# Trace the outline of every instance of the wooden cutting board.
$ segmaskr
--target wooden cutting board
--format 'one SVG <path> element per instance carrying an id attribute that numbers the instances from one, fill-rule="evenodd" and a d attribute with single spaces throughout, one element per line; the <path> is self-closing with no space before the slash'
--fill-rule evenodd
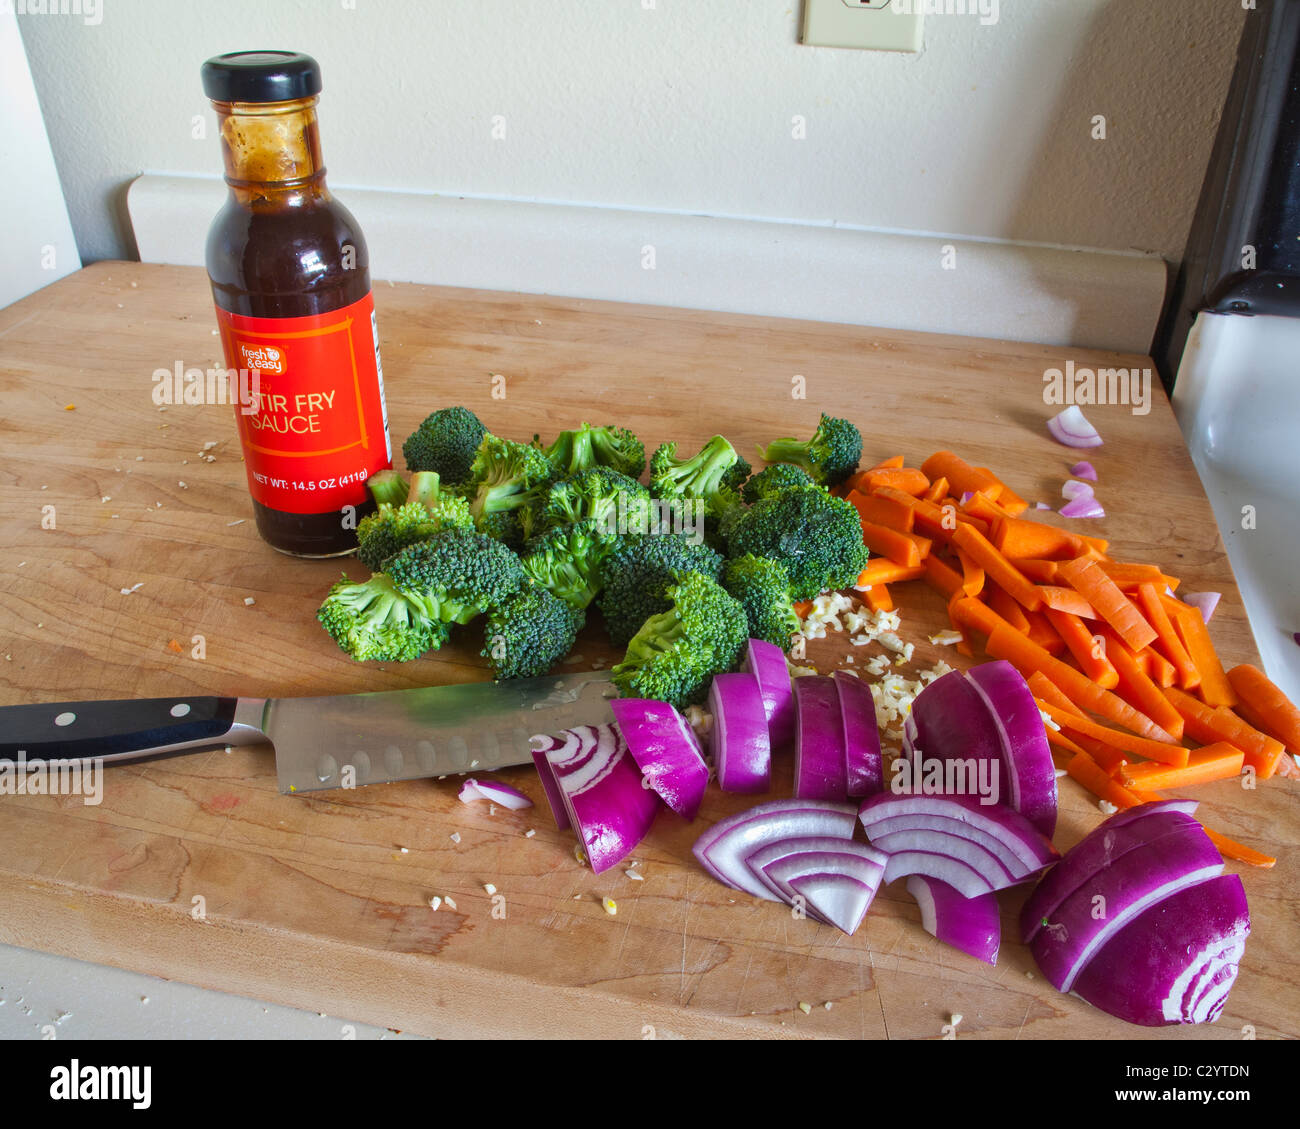
<path id="1" fill-rule="evenodd" d="M 960 1037 L 1229 1038 L 1296 1035 L 1300 1001 L 1293 955 L 1300 947 L 1296 782 L 1276 779 L 1249 793 L 1230 782 L 1199 789 L 1208 824 L 1280 857 L 1275 870 L 1243 873 L 1255 923 L 1237 987 L 1216 1027 L 1151 1033 L 1114 1020 L 1047 986 L 1013 929 L 1022 894 L 1003 894 L 1004 941 L 998 966 L 987 967 L 930 939 L 901 883 L 883 891 L 854 938 L 719 886 L 690 859 L 690 844 L 706 825 L 753 802 L 712 792 L 695 826 L 664 812 L 635 856 L 644 882 L 579 866 L 570 833 L 557 833 L 530 768 L 504 774 L 539 802 L 520 814 L 458 803 L 453 779 L 281 797 L 267 746 L 109 769 L 100 806 L 72 797 L 0 796 L 0 941 L 435 1036 L 717 1037 L 738 1035 L 938 1038 L 951 1013 L 961 1013 Z M 0 524 L 0 703 L 184 694 L 291 696 L 392 689 L 487 677 L 475 637 L 407 666 L 355 665 L 339 653 L 313 618 L 341 563 L 295 561 L 272 552 L 256 536 L 230 407 L 154 405 L 154 370 L 221 364 L 205 276 L 197 269 L 103 262 L 0 312 L 3 473 Z M 375 292 L 396 445 L 435 407 L 465 403 L 499 433 L 522 440 L 587 421 L 631 426 L 650 446 L 671 438 L 692 449 L 719 430 L 744 451 L 778 435 L 808 435 L 824 408 L 861 426 L 869 461 L 902 452 L 912 464 L 944 446 L 995 470 L 1026 499 L 1056 502 L 1075 456 L 1046 436 L 1043 371 L 1062 364 L 1150 367 L 1147 358 L 649 307 L 381 283 Z M 1086 528 L 1112 540 L 1117 557 L 1161 564 L 1193 589 L 1226 593 L 1212 631 L 1226 662 L 1257 659 L 1213 516 L 1159 386 L 1149 416 L 1117 406 L 1089 410 L 1108 443 L 1094 456 L 1109 517 Z M 898 587 L 904 638 L 917 644 L 915 670 L 957 656 L 926 641 L 945 622 L 941 603 L 922 583 Z M 1093 800 L 1065 779 L 1058 846 L 1068 848 L 1103 818 Z M 808 659 L 824 672 L 877 653 L 836 638 L 811 644 Z M 576 670 L 616 660 L 596 621 L 578 642 Z"/>

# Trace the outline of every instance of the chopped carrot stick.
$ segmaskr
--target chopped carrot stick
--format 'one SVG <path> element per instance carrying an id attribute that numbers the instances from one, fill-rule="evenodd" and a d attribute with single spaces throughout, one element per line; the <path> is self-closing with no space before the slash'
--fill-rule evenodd
<path id="1" fill-rule="evenodd" d="M 1058 687 L 1040 671 L 1033 671 L 1026 681 L 1031 690 L 1036 698 L 1040 699 L 1040 703 L 1049 703 L 1067 712 L 1073 713 L 1079 716 L 1084 716 L 1081 710 L 1064 695 Z"/>
<path id="2" fill-rule="evenodd" d="M 1016 557 L 1015 562 L 1016 566 L 1030 581 L 1038 584 L 1051 585 L 1056 581 L 1058 564 L 1054 561 L 1031 558 L 1022 558 Z"/>
<path id="3" fill-rule="evenodd" d="M 959 591 L 963 590 L 963 581 L 960 575 L 938 556 L 932 553 L 924 562 L 925 574 L 929 583 L 949 600 Z"/>
<path id="4" fill-rule="evenodd" d="M 1231 859 L 1262 868 L 1272 868 L 1276 863 L 1276 858 L 1263 854 L 1234 841 L 1207 827 L 1202 828 L 1225 859 Z"/>
<path id="5" fill-rule="evenodd" d="M 1055 658 L 1047 650 L 1003 623 L 989 635 L 986 651 L 993 657 L 1008 660 L 1026 679 L 1033 670 L 1040 670 L 1079 708 L 1097 713 L 1125 729 L 1154 741 L 1177 744 L 1176 740 L 1147 717 L 1114 694 L 1099 687 L 1083 673 Z"/>
<path id="6" fill-rule="evenodd" d="M 1074 589 L 1048 585 L 1040 585 L 1039 588 L 1043 602 L 1046 608 L 1068 613 L 1083 619 L 1098 619 L 1097 614 L 1090 603 Z"/>
<path id="7" fill-rule="evenodd" d="M 1285 749 L 1280 741 L 1255 729 L 1226 707 L 1211 707 L 1183 691 L 1170 687 L 1163 691 L 1166 697 L 1185 719 L 1185 735 L 1205 745 L 1226 741 L 1245 753 L 1246 763 L 1252 767 L 1261 779 L 1270 779 L 1285 756 Z"/>
<path id="8" fill-rule="evenodd" d="M 1122 810 L 1139 805 L 1140 801 L 1083 752 L 1071 759 L 1067 767 L 1068 774 L 1094 795 Z"/>
<path id="9" fill-rule="evenodd" d="M 1120 677 L 1108 657 L 1104 638 L 1098 635 L 1077 615 L 1048 608 L 1045 614 L 1082 670 L 1101 688 L 1111 690 L 1118 686 Z"/>
<path id="10" fill-rule="evenodd" d="M 905 467 L 905 458 L 901 455 L 894 455 L 874 465 L 868 470 L 893 469 L 899 469 Z"/>
<path id="11" fill-rule="evenodd" d="M 1020 517 L 1029 507 L 1029 503 L 1016 494 L 1004 484 L 998 502 L 1011 518 Z"/>
<path id="12" fill-rule="evenodd" d="M 1078 556 L 1083 550 L 1082 542 L 1074 534 L 1040 522 L 1008 517 L 1003 520 L 994 543 L 999 550 L 1010 559 L 1030 558 L 1049 560 L 1067 560 Z"/>
<path id="13" fill-rule="evenodd" d="M 911 533 L 914 527 L 916 514 L 914 509 L 895 500 L 877 495 L 864 495 L 855 491 L 846 496 L 857 511 L 861 520 L 902 533 Z"/>
<path id="14" fill-rule="evenodd" d="M 1151 761 L 1126 767 L 1120 779 L 1126 786 L 1135 785 L 1149 789 L 1176 788 L 1189 787 L 1240 776 L 1245 754 L 1225 741 L 1196 750 L 1190 754 L 1188 765 L 1181 769 Z"/>
<path id="15" fill-rule="evenodd" d="M 914 468 L 885 468 L 867 471 L 863 476 L 866 492 L 876 492 L 882 487 L 890 487 L 919 498 L 931 485 L 929 478 L 921 471 Z"/>
<path id="16" fill-rule="evenodd" d="M 858 578 L 856 587 L 864 588 L 878 584 L 899 583 L 920 578 L 925 575 L 925 569 L 920 566 L 910 568 L 899 565 L 888 559 L 877 558 L 870 561 Z"/>
<path id="17" fill-rule="evenodd" d="M 993 610 L 979 601 L 968 596 L 959 596 L 950 603 L 949 610 L 950 618 L 963 629 L 970 628 L 988 637 L 999 627 L 1015 630 Z"/>
<path id="18" fill-rule="evenodd" d="M 1171 663 L 1153 647 L 1149 647 L 1137 657 L 1148 677 L 1159 687 L 1165 688 L 1175 685 L 1177 678 L 1177 672 L 1173 664 Z"/>
<path id="19" fill-rule="evenodd" d="M 1000 586 L 989 584 L 985 594 L 991 608 L 1006 621 L 1024 634 L 1029 635 L 1031 625 L 1022 607 Z"/>
<path id="20" fill-rule="evenodd" d="M 1111 625 L 1119 637 L 1135 651 L 1140 651 L 1156 639 L 1156 632 L 1132 603 L 1094 561 L 1083 557 L 1060 565 L 1057 576 L 1076 590 L 1092 605 L 1099 617 Z"/>
<path id="21" fill-rule="evenodd" d="M 805 618 L 812 612 L 814 605 L 812 601 L 801 601 L 793 604 L 792 606 L 796 614 L 801 620 Z"/>
<path id="22" fill-rule="evenodd" d="M 1136 589 L 1137 602 L 1147 620 L 1157 632 L 1157 640 L 1151 646 L 1160 652 L 1175 669 L 1177 684 L 1184 689 L 1192 689 L 1200 684 L 1201 677 L 1176 631 L 1153 583 L 1144 581 Z"/>
<path id="23" fill-rule="evenodd" d="M 1211 640 L 1201 612 L 1196 608 L 1184 605 L 1186 609 L 1173 617 L 1175 629 L 1191 660 L 1201 676 L 1201 682 L 1197 690 L 1202 700 L 1213 706 L 1235 707 L 1238 703 L 1238 697 L 1226 674 Z"/>
<path id="24" fill-rule="evenodd" d="M 1078 535 L 1081 542 L 1090 550 L 1089 554 L 1092 558 L 1101 562 L 1108 560 L 1106 556 L 1110 543 L 1104 539 L 1092 537 L 1085 535 Z"/>
<path id="25" fill-rule="evenodd" d="M 1054 745 L 1073 755 L 1088 756 L 1085 750 L 1061 732 L 1049 726 L 1045 726 L 1046 737 L 1050 744 Z"/>
<path id="26" fill-rule="evenodd" d="M 1151 740 L 1102 726 L 1086 718 L 1077 716 L 1045 702 L 1041 706 L 1063 729 L 1086 736 L 1115 748 L 1175 767 L 1185 768 L 1189 761 L 1189 751 L 1184 747 Z"/>
<path id="27" fill-rule="evenodd" d="M 861 524 L 864 543 L 872 553 L 885 557 L 902 567 L 913 568 L 922 565 L 922 556 L 918 544 L 907 535 L 863 520 Z"/>
<path id="28" fill-rule="evenodd" d="M 992 527 L 1011 516 L 997 503 L 990 500 L 985 494 L 973 493 L 964 502 L 958 501 L 959 507 L 965 512 L 988 522 Z"/>
<path id="29" fill-rule="evenodd" d="M 1300 752 L 1300 709 L 1257 667 L 1246 664 L 1233 667 L 1227 676 L 1239 699 L 1236 709 L 1251 725 L 1283 743 L 1292 754 Z"/>
<path id="30" fill-rule="evenodd" d="M 1052 742 L 1072 751 L 1081 751 L 1089 756 L 1112 777 L 1118 778 L 1128 763 L 1123 751 L 1076 733 L 1073 739 L 1057 733 L 1059 739 Z M 1066 712 L 1078 714 L 1077 709 L 1066 700 Z M 1036 698 L 1040 711 L 1045 712 L 1046 700 Z M 1047 725 L 1049 740 L 1056 731 Z M 1057 697 L 1061 697 L 1059 691 L 1053 691 Z M 1044 683 L 1051 684 L 1045 679 L 1041 679 Z"/>
<path id="31" fill-rule="evenodd" d="M 941 451 L 931 456 L 922 465 L 922 471 L 931 478 L 948 477 L 952 490 L 960 495 L 967 492 L 984 494 L 996 501 L 1002 490 L 1002 484 L 990 473 L 980 472 L 950 451 Z"/>
<path id="32" fill-rule="evenodd" d="M 975 597 L 980 595 L 984 589 L 986 581 L 986 573 L 965 550 L 957 549 L 957 556 L 962 568 L 962 586 L 965 593 L 969 596 Z"/>
<path id="33" fill-rule="evenodd" d="M 933 481 L 930 488 L 924 495 L 925 500 L 932 502 L 939 502 L 948 495 L 950 488 L 949 480 L 945 477 L 940 477 Z"/>
<path id="34" fill-rule="evenodd" d="M 1103 560 L 1099 560 L 1098 565 L 1123 590 L 1128 593 L 1135 593 L 1142 583 L 1150 583 L 1161 593 L 1166 587 L 1176 591 L 1180 583 L 1179 579 L 1164 573 L 1158 566 Z"/>
<path id="35" fill-rule="evenodd" d="M 872 611 L 892 611 L 895 607 L 886 585 L 878 584 L 872 586 L 864 595 L 865 602 Z"/>
<path id="36" fill-rule="evenodd" d="M 1133 707 L 1142 711 L 1164 730 L 1176 738 L 1182 739 L 1186 723 L 1181 714 L 1169 702 L 1160 688 L 1147 675 L 1141 664 L 1123 642 L 1108 632 L 1107 656 L 1117 672 L 1120 680 L 1115 692 Z"/>
<path id="37" fill-rule="evenodd" d="M 1052 656 L 1058 656 L 1066 652 L 1066 644 L 1053 625 L 1041 611 L 1032 611 L 1025 609 L 1024 614 L 1029 624 L 1028 637 Z"/>
<path id="38" fill-rule="evenodd" d="M 972 527 L 961 525 L 953 534 L 953 542 L 958 548 L 966 553 L 984 570 L 988 577 L 1004 589 L 1025 608 L 1036 610 L 1042 605 L 1042 599 L 1037 586 L 1032 584 L 985 537 Z"/>

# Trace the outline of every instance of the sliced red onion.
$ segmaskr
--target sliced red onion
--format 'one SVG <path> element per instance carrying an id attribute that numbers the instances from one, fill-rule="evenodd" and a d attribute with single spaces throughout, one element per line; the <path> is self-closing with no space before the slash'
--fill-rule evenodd
<path id="1" fill-rule="evenodd" d="M 919 906 L 923 929 L 941 941 L 992 965 L 996 965 L 1000 944 L 1000 922 L 997 898 L 991 893 L 965 898 L 949 885 L 925 875 L 915 874 L 907 879 L 907 889 Z"/>
<path id="2" fill-rule="evenodd" d="M 695 818 L 704 797 L 709 777 L 709 770 L 694 732 L 679 711 L 669 703 L 650 700 L 622 698 L 609 701 L 621 734 L 647 785 L 657 793 L 670 808 L 689 821 Z"/>
<path id="3" fill-rule="evenodd" d="M 796 733 L 795 772 L 795 795 L 800 798 L 843 802 L 847 795 L 847 760 L 838 694 L 834 680 L 828 676 L 811 675 L 795 679 Z"/>
<path id="4" fill-rule="evenodd" d="M 933 796 L 886 793 L 865 800 L 858 813 L 871 843 L 890 854 L 885 883 L 914 874 L 923 874 L 952 886 L 964 896 L 971 897 L 1016 885 L 1049 864 L 1057 854 L 1050 842 L 1019 813 L 1001 805 L 984 805 L 969 796 Z M 981 833 L 995 838 L 1006 851 L 996 853 L 983 845 Z M 940 829 L 930 825 L 934 817 L 947 821 Z"/>
<path id="5" fill-rule="evenodd" d="M 1091 495 L 1077 497 L 1059 510 L 1060 515 L 1069 519 L 1100 519 L 1106 517 L 1106 512 L 1099 502 Z"/>
<path id="6" fill-rule="evenodd" d="M 861 798 L 878 793 L 883 789 L 883 759 L 873 698 L 869 688 L 861 679 L 843 671 L 836 671 L 831 676 L 837 689 L 846 753 L 846 773 L 847 795 L 851 798 Z"/>
<path id="7" fill-rule="evenodd" d="M 861 924 L 877 892 L 882 872 L 876 871 L 873 876 L 862 878 L 847 873 L 823 872 L 796 875 L 787 880 L 796 897 L 801 897 L 810 910 L 815 910 L 819 917 L 848 935 L 853 935 Z"/>
<path id="8" fill-rule="evenodd" d="M 1068 500 L 1073 501 L 1080 497 L 1090 498 L 1096 496 L 1093 486 L 1086 482 L 1070 480 L 1066 482 L 1062 489 L 1062 496 Z"/>
<path id="9" fill-rule="evenodd" d="M 523 793 L 509 785 L 494 781 L 482 781 L 470 778 L 464 782 L 458 796 L 462 803 L 471 803 L 477 801 L 488 801 L 513 810 L 520 810 L 533 806 L 532 800 Z"/>
<path id="10" fill-rule="evenodd" d="M 1187 594 L 1182 597 L 1183 602 L 1198 609 L 1206 625 L 1210 622 L 1222 597 L 1222 593 L 1214 592 Z"/>
<path id="11" fill-rule="evenodd" d="M 789 857 L 811 852 L 832 853 L 860 846 L 853 839 L 840 836 L 800 836 L 768 842 L 754 849 L 744 860 L 756 879 L 778 899 L 789 902 L 792 892 L 786 887 L 779 885 L 765 873 L 765 868 L 770 864 Z M 884 856 L 877 854 L 882 872 L 885 864 Z"/>
<path id="12" fill-rule="evenodd" d="M 1300 632 L 1293 633 L 1293 640 L 1300 646 Z"/>
<path id="13" fill-rule="evenodd" d="M 530 739 L 535 746 L 532 756 L 545 795 L 559 830 L 564 830 L 571 826 L 561 790 L 556 780 L 554 772 L 547 758 L 547 752 L 551 749 L 559 748 L 563 742 L 545 735 L 537 735 Z M 542 747 L 537 747 L 540 742 Z"/>
<path id="14" fill-rule="evenodd" d="M 708 708 L 713 717 L 710 740 L 719 786 L 723 791 L 745 793 L 767 793 L 770 784 L 771 748 L 764 702 L 758 681 L 752 673 L 721 673 L 714 677 L 709 691 Z"/>
<path id="15" fill-rule="evenodd" d="M 761 858 L 763 851 L 747 860 L 752 870 L 761 870 L 768 885 L 777 890 L 785 901 L 792 904 L 796 891 L 792 887 L 793 879 L 815 874 L 838 874 L 850 877 L 869 888 L 872 897 L 878 888 L 887 864 L 887 856 L 873 848 L 846 839 L 831 847 L 810 845 L 829 842 L 826 838 L 785 840 L 777 857 Z M 851 933 L 856 930 L 856 925 L 843 931 Z M 842 927 L 838 921 L 830 920 L 831 924 Z"/>
<path id="16" fill-rule="evenodd" d="M 1198 801 L 1178 799 L 1160 801 L 1137 806 L 1115 814 L 1092 831 L 1047 872 L 1026 902 L 1021 915 L 1022 938 L 1027 945 L 1037 935 L 1044 919 L 1053 914 L 1064 900 L 1122 855 L 1164 835 L 1198 825 L 1193 817 L 1198 805 Z"/>
<path id="17" fill-rule="evenodd" d="M 1067 993 L 1088 963 L 1125 925 L 1169 896 L 1222 874 L 1224 860 L 1199 825 L 1172 832 L 1128 852 L 1093 875 L 1067 897 L 1047 918 L 1031 944 L 1036 961 L 1050 984 Z"/>
<path id="18" fill-rule="evenodd" d="M 1077 405 L 1072 405 L 1047 422 L 1047 427 L 1053 438 L 1065 446 L 1075 448 L 1095 448 L 1103 445 L 1103 440 Z"/>
<path id="19" fill-rule="evenodd" d="M 974 496 L 974 492 L 966 491 L 961 496 L 958 503 L 964 508 Z"/>
<path id="20" fill-rule="evenodd" d="M 1001 660 L 973 667 L 968 674 L 968 680 L 984 702 L 995 722 L 1008 791 L 1003 801 L 1023 815 L 1050 840 L 1054 834 L 1057 817 L 1057 787 L 1055 767 L 1039 709 L 1023 676 L 1008 662 Z"/>
<path id="21" fill-rule="evenodd" d="M 1073 991 L 1096 1007 L 1128 1022 L 1145 1026 L 1214 1022 L 1219 1016 L 1235 977 L 1250 929 L 1249 911 L 1242 883 L 1236 875 L 1224 875 L 1175 892 L 1128 922 L 1101 948 L 1074 981 Z"/>
<path id="22" fill-rule="evenodd" d="M 629 854 L 647 833 L 660 804 L 657 794 L 642 785 L 642 776 L 621 734 L 614 725 L 580 727 L 577 732 L 594 731 L 595 742 L 587 749 L 588 739 L 581 740 L 576 750 L 553 750 L 544 754 L 554 772 L 570 822 L 577 829 L 593 871 L 599 873 L 614 865 Z"/>
<path id="23" fill-rule="evenodd" d="M 1071 474 L 1075 477 L 1089 482 L 1096 483 L 1100 480 L 1095 467 L 1091 462 L 1085 461 L 1080 461 L 1071 468 Z"/>
<path id="24" fill-rule="evenodd" d="M 952 794 L 976 795 L 985 787 L 992 802 L 1006 801 L 1008 789 L 1002 758 L 1002 741 L 998 723 L 981 695 L 962 672 L 952 670 L 924 688 L 913 701 L 911 711 L 904 723 L 903 751 L 910 758 L 918 749 L 922 760 L 965 761 L 973 770 L 965 773 L 967 787 L 952 786 Z M 903 792 L 901 777 L 896 777 L 890 786 Z M 913 780 L 911 790 L 919 790 L 919 781 Z"/>
<path id="25" fill-rule="evenodd" d="M 781 648 L 763 640 L 750 638 L 745 655 L 741 670 L 753 674 L 758 681 L 763 698 L 768 723 L 770 744 L 773 750 L 785 749 L 794 741 L 796 727 L 794 698 L 788 663 Z"/>
<path id="26" fill-rule="evenodd" d="M 854 828 L 854 807 L 848 804 L 793 799 L 772 801 L 720 821 L 699 837 L 693 848 L 694 855 L 708 873 L 724 884 L 767 900 L 779 900 L 772 891 L 755 877 L 745 860 L 763 845 L 783 839 L 823 836 L 851 841 Z"/>

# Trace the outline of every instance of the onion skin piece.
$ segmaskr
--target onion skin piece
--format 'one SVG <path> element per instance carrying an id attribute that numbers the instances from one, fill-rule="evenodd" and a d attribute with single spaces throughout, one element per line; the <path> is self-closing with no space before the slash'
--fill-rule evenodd
<path id="1" fill-rule="evenodd" d="M 1225 1001 L 1250 929 L 1249 911 L 1242 883 L 1237 875 L 1223 875 L 1183 890 L 1150 907 L 1115 934 L 1080 973 L 1073 986 L 1074 992 L 1097 1008 L 1128 1022 L 1149 1027 L 1215 1021 Z M 1197 966 L 1203 974 L 1217 963 L 1222 962 L 1208 982 L 1198 983 Z"/>
<path id="2" fill-rule="evenodd" d="M 1096 828 L 1067 853 L 1041 880 L 1025 904 L 1021 917 L 1021 933 L 1023 942 L 1029 944 L 1039 932 L 1043 918 L 1053 913 L 1066 898 L 1116 858 L 1150 840 L 1197 824 L 1193 817 L 1199 802 L 1190 800 L 1167 800 L 1138 806 L 1115 814 Z"/>
<path id="3" fill-rule="evenodd" d="M 995 895 L 991 893 L 969 898 L 963 896 L 945 883 L 921 874 L 914 874 L 907 879 L 907 889 L 920 906 L 923 928 L 939 940 L 991 965 L 996 965 L 1000 947 L 1001 931 L 998 902 Z"/>
<path id="4" fill-rule="evenodd" d="M 861 679 L 842 671 L 835 671 L 832 676 L 838 694 L 846 754 L 846 788 L 848 797 L 860 799 L 883 791 L 883 758 L 873 698 L 869 688 Z"/>
<path id="5" fill-rule="evenodd" d="M 691 822 L 696 817 L 706 792 L 709 771 L 693 731 L 673 705 L 659 701 L 639 699 L 611 699 L 609 704 L 631 754 L 647 783 L 674 812 Z"/>
<path id="6" fill-rule="evenodd" d="M 1058 794 L 1055 767 L 1038 707 L 1024 678 L 1010 663 L 1001 660 L 979 665 L 969 671 L 968 678 L 995 720 L 1007 789 L 1002 801 L 1018 811 L 1050 840 L 1056 829 Z"/>
<path id="7" fill-rule="evenodd" d="M 796 732 L 795 706 L 792 682 L 786 657 L 781 648 L 764 640 L 750 638 L 741 670 L 753 674 L 757 680 L 763 697 L 769 730 L 769 740 L 773 752 L 793 745 Z"/>
<path id="8" fill-rule="evenodd" d="M 1060 991 L 1070 991 L 1078 974 L 1105 944 L 1132 919 L 1179 890 L 1222 874 L 1223 858 L 1198 824 L 1155 839 L 1125 854 L 1089 878 L 1051 913 L 1030 944 L 1036 961 L 1047 980 Z M 1096 915 L 1104 907 L 1103 916 Z"/>
<path id="9" fill-rule="evenodd" d="M 1077 405 L 1072 405 L 1048 421 L 1047 426 L 1052 437 L 1065 446 L 1078 449 L 1084 449 L 1104 446 L 1103 440 Z"/>
<path id="10" fill-rule="evenodd" d="M 707 707 L 714 718 L 710 738 L 719 786 L 723 791 L 741 793 L 765 793 L 770 790 L 771 747 L 765 706 L 758 681 L 754 675 L 742 672 L 717 674 L 711 683 Z"/>
<path id="11" fill-rule="evenodd" d="M 810 675 L 795 680 L 796 728 L 795 779 L 796 797 L 834 802 L 846 800 L 847 795 L 847 762 L 838 691 L 831 677 Z"/>

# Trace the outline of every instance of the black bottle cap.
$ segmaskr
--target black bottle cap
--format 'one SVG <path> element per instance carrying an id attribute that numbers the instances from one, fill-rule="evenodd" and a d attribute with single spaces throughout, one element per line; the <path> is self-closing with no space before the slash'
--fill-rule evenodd
<path id="1" fill-rule="evenodd" d="M 219 102 L 268 103 L 299 100 L 320 94 L 322 86 L 319 64 L 311 56 L 297 52 L 265 50 L 229 53 L 209 59 L 203 64 L 201 73 L 204 92 L 210 100 Z"/>

